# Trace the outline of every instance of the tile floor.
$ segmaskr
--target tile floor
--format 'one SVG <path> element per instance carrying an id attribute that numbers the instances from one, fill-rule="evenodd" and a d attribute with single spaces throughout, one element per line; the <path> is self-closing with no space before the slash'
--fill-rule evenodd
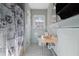
<path id="1" fill-rule="evenodd" d="M 44 46 L 40 46 L 36 44 L 31 44 L 26 53 L 25 52 L 25 56 L 52 56 L 52 54 L 48 49 L 48 48 Z"/>

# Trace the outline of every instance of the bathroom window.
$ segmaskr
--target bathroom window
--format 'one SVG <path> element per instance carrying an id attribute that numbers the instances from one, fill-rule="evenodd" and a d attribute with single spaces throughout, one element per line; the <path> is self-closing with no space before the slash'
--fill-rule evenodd
<path id="1" fill-rule="evenodd" d="M 45 25 L 45 16 L 43 15 L 34 15 L 33 19 L 34 18 L 33 22 L 34 24 L 33 28 L 34 27 L 36 29 L 41 30 L 39 29 L 44 29 Z"/>

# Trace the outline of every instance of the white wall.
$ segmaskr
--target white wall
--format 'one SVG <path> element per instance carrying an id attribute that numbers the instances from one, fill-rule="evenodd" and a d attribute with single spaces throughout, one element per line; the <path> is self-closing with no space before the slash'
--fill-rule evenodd
<path id="1" fill-rule="evenodd" d="M 49 33 L 50 33 L 57 36 L 58 37 L 58 41 L 54 49 L 58 56 L 59 55 L 66 55 L 64 56 L 69 55 L 79 55 L 79 47 L 78 49 L 79 41 L 79 35 L 78 37 L 79 33 L 79 27 L 78 29 L 79 25 L 79 15 L 77 15 L 72 17 L 71 17 L 62 21 L 52 24 L 49 28 Z"/>
<path id="2" fill-rule="evenodd" d="M 61 27 L 79 27 L 79 15 L 77 15 L 72 17 L 71 17 L 60 22 L 59 25 Z"/>
<path id="3" fill-rule="evenodd" d="M 30 20 L 31 16 L 31 12 L 29 7 L 28 4 L 25 4 L 25 33 L 24 46 L 25 51 L 26 50 L 30 44 L 31 34 L 31 18 Z"/>
<path id="4" fill-rule="evenodd" d="M 47 31 L 48 29 L 48 28 L 51 24 L 56 22 L 56 9 L 53 7 L 55 7 L 53 3 L 50 3 L 47 10 Z"/>
<path id="5" fill-rule="evenodd" d="M 62 56 L 79 56 L 79 28 L 72 28 L 74 29 L 70 28 L 62 28 L 64 29 L 59 29 L 57 32 L 58 38 L 58 42 L 54 50 L 56 51 L 57 55 Z"/>
<path id="6" fill-rule="evenodd" d="M 48 28 L 48 32 L 53 34 L 56 35 L 57 35 L 57 30 L 58 28 L 62 28 L 75 27 L 79 27 L 79 15 L 78 15 L 71 17 L 67 19 L 62 20 L 58 22 L 54 23 L 50 26 Z"/>

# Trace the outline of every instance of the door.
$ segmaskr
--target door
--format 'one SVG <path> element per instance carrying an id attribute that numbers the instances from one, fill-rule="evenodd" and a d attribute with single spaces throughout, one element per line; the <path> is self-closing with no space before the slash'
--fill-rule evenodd
<path id="1" fill-rule="evenodd" d="M 45 29 L 45 15 L 34 15 L 32 19 L 32 42 L 34 43 L 38 43 L 38 40 L 43 33 L 44 33 Z"/>

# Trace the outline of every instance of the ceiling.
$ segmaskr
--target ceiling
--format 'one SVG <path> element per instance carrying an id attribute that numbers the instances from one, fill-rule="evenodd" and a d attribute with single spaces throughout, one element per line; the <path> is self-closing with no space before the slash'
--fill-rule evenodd
<path id="1" fill-rule="evenodd" d="M 60 19 L 65 19 L 73 16 L 79 14 L 79 3 L 56 3 L 56 14 L 60 16 L 62 18 Z M 30 8 L 33 9 L 47 9 L 49 5 L 49 3 L 29 3 Z"/>
<path id="2" fill-rule="evenodd" d="M 50 3 L 29 3 L 30 8 L 33 9 L 47 9 L 49 4 Z"/>

